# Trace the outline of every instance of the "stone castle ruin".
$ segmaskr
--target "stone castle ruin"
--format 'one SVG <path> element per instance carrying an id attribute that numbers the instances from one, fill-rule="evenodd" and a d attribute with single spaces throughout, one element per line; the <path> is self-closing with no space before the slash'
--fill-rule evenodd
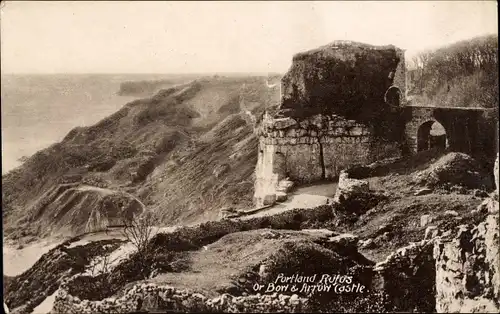
<path id="1" fill-rule="evenodd" d="M 267 111 L 256 130 L 259 141 L 254 200 L 257 206 L 271 204 L 282 196 L 293 182 L 300 184 L 337 178 L 343 168 L 356 164 L 367 164 L 381 159 L 397 157 L 429 148 L 431 123 L 439 122 L 446 131 L 445 145 L 452 150 L 471 153 L 491 150 L 493 155 L 496 151 L 493 134 L 496 126 L 491 123 L 493 116 L 481 108 L 441 108 L 435 104 L 424 106 L 413 106 L 408 103 L 406 95 L 406 76 L 404 51 L 394 46 L 375 46 L 349 41 L 336 41 L 328 45 L 295 55 L 290 68 L 281 81 L 281 100 L 277 109 Z"/>

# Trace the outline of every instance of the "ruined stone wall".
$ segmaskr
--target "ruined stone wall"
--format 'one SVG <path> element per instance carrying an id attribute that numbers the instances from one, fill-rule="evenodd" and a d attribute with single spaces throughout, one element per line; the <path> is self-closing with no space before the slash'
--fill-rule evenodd
<path id="1" fill-rule="evenodd" d="M 279 182 L 287 178 L 292 181 L 299 183 L 309 183 L 325 179 L 331 180 L 337 177 L 342 169 L 352 165 L 369 163 L 382 158 L 395 157 L 400 155 L 398 144 L 394 142 L 385 142 L 375 137 L 371 128 L 353 120 L 349 120 L 333 115 L 317 115 L 300 120 L 289 118 L 273 118 L 266 115 L 263 120 L 258 131 L 259 139 L 259 151 L 256 169 L 255 196 L 256 205 L 261 205 L 264 198 L 268 195 L 278 192 Z"/>
<path id="2" fill-rule="evenodd" d="M 208 313 L 267 312 L 286 312 L 290 313 L 299 312 L 307 309 L 307 300 L 296 295 L 289 296 L 275 293 L 271 295 L 234 296 L 227 294 L 214 298 L 208 298 L 201 294 L 185 289 L 177 289 L 173 287 L 145 283 L 136 285 L 127 291 L 122 298 L 110 298 L 100 301 L 81 300 L 69 294 L 61 288 L 56 296 L 52 312 L 59 313 L 123 313 L 157 311 L 167 312 L 169 311 L 190 313 L 203 312 Z"/>
<path id="3" fill-rule="evenodd" d="M 405 59 L 405 51 L 403 50 L 397 50 L 397 55 L 400 61 L 399 62 L 396 69 L 393 82 L 393 86 L 395 86 L 399 88 L 401 92 L 402 99 L 401 99 L 403 103 L 406 102 L 407 92 L 406 68 Z"/>

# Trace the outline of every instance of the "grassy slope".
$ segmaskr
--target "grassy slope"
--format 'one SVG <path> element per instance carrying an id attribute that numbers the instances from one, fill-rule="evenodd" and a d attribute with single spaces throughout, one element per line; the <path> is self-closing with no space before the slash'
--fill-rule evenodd
<path id="1" fill-rule="evenodd" d="M 63 141 L 33 155 L 19 168 L 2 177 L 3 192 L 3 216 L 6 235 L 15 230 L 24 230 L 20 235 L 37 236 L 38 221 L 31 219 L 43 194 L 59 183 L 82 182 L 86 184 L 118 190 L 123 190 L 136 195 L 150 207 L 159 208 L 166 223 L 207 213 L 209 218 L 215 214 L 211 210 L 226 204 L 240 203 L 248 207 L 252 193 L 252 174 L 256 159 L 257 141 L 252 133 L 253 129 L 248 115 L 241 111 L 240 102 L 252 104 L 251 112 L 258 114 L 276 98 L 277 89 L 266 88 L 266 77 L 212 77 L 199 79 L 194 82 L 161 91 L 151 98 L 137 100 L 127 104 L 114 114 L 89 127 L 78 127 L 69 132 Z M 215 179 L 212 168 L 220 165 L 224 169 L 230 167 Z M 213 199 L 217 200 L 208 207 L 208 202 Z"/>

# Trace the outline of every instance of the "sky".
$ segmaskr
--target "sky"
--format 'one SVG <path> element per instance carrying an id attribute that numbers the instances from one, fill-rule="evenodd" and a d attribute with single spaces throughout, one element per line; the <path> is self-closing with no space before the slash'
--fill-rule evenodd
<path id="1" fill-rule="evenodd" d="M 498 33 L 497 1 L 345 1 L 289 1 L 266 2 L 256 1 L 190 2 L 102 1 L 2 1 L 0 20 L 1 32 L 1 73 L 149 73 L 286 72 L 295 53 L 315 48 L 336 40 L 352 40 L 372 44 L 391 44 L 406 50 L 407 59 L 420 50 L 430 49 L 479 35 Z"/>

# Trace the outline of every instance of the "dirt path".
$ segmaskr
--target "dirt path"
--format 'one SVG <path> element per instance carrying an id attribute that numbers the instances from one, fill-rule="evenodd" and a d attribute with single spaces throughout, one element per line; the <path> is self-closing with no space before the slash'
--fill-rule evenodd
<path id="1" fill-rule="evenodd" d="M 334 182 L 325 183 L 301 187 L 296 190 L 288 197 L 287 201 L 277 204 L 264 210 L 248 216 L 243 217 L 244 220 L 252 218 L 272 215 L 296 208 L 311 208 L 327 204 L 329 199 L 333 198 L 338 184 Z"/>

